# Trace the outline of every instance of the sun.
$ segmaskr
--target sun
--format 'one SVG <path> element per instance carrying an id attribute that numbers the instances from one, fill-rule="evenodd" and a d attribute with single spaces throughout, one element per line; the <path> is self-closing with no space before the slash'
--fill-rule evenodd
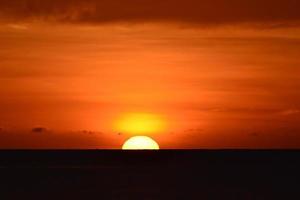
<path id="1" fill-rule="evenodd" d="M 159 149 L 159 145 L 151 138 L 146 136 L 135 136 L 130 138 L 123 144 L 122 149 L 125 150 L 157 150 Z"/>

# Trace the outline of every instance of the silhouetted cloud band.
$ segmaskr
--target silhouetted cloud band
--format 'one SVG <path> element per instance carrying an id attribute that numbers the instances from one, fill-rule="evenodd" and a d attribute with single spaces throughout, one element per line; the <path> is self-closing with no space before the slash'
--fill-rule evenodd
<path id="1" fill-rule="evenodd" d="M 119 22 L 139 22 L 166 21 L 198 24 L 207 25 L 213 24 L 265 22 L 298 22 L 300 18 L 299 6 L 300 8 L 300 1 L 296 0 L 209 0 L 181 0 L 177 1 L 171 0 L 101 0 L 31 0 L 0 0 L 0 14 L 1 20 L 7 21 L 40 20 L 76 23 L 96 23 Z"/>

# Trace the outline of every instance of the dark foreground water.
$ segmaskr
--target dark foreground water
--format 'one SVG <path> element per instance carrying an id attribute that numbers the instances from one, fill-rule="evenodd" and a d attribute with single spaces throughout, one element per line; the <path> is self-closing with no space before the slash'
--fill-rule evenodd
<path id="1" fill-rule="evenodd" d="M 219 150 L 213 151 L 197 150 L 124 151 L 69 150 L 71 151 L 61 150 L 57 151 L 0 151 L 0 200 L 37 199 L 41 200 L 54 199 L 72 200 L 77 199 L 96 200 L 117 199 L 141 200 L 154 199 L 181 199 L 185 200 L 194 199 L 204 200 L 211 199 L 223 200 L 225 199 L 248 200 L 283 199 L 281 200 L 300 199 L 300 151 L 257 151 L 235 150 Z"/>

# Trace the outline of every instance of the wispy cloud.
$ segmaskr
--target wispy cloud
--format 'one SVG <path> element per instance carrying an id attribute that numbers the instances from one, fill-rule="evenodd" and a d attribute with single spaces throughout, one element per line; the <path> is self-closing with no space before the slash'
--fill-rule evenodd
<path id="1" fill-rule="evenodd" d="M 300 110 L 298 109 L 286 109 L 288 110 L 284 110 L 280 112 L 280 114 L 285 116 L 292 115 L 300 114 Z"/>
<path id="2" fill-rule="evenodd" d="M 29 27 L 23 24 L 8 24 L 7 26 L 12 29 L 19 30 L 27 30 L 28 28 Z"/>

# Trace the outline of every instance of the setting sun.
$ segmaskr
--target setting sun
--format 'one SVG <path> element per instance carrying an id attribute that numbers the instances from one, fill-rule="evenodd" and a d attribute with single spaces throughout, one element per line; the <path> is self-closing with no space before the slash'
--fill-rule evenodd
<path id="1" fill-rule="evenodd" d="M 159 149 L 159 145 L 152 139 L 150 137 L 144 136 L 134 136 L 136 137 L 132 137 L 125 142 L 122 147 L 123 150 L 157 150 Z"/>

